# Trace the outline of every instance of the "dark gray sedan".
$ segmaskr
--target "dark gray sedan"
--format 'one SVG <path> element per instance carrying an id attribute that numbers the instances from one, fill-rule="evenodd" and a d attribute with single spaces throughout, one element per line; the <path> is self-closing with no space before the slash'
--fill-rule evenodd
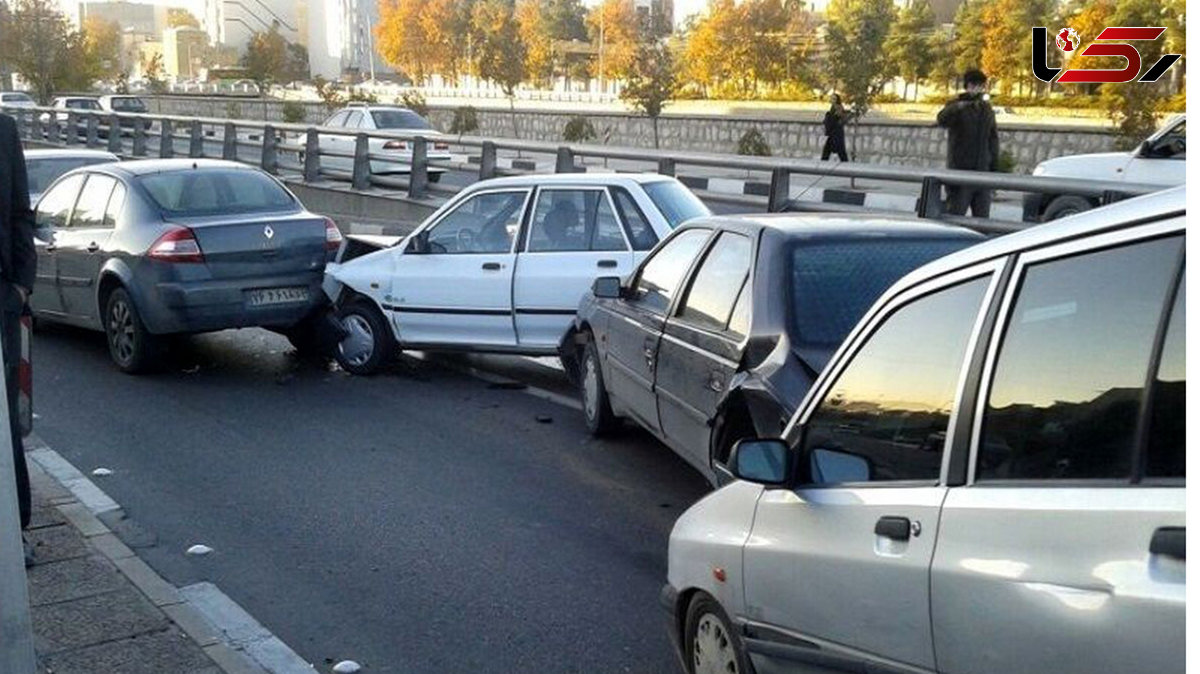
<path id="1" fill-rule="evenodd" d="M 260 170 L 225 161 L 181 159 L 137 161 L 87 167 L 67 173 L 47 190 L 36 206 L 38 230 L 49 240 L 38 244 L 38 275 L 31 302 L 35 317 L 106 331 L 111 357 L 121 370 L 134 373 L 152 367 L 160 354 L 164 336 L 255 326 L 267 327 L 287 335 L 299 346 L 307 343 L 309 321 L 324 304 L 320 288 L 325 264 L 340 243 L 341 235 L 333 221 L 307 211 L 282 183 Z"/>

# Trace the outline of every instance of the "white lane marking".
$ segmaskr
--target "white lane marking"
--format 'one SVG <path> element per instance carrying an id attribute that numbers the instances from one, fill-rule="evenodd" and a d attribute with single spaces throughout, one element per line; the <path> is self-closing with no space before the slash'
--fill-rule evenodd
<path id="1" fill-rule="evenodd" d="M 31 438 L 26 442 L 37 448 L 27 452 L 27 456 L 33 460 L 70 492 L 94 515 L 120 510 L 120 506 L 93 482 L 64 458 L 39 440 Z"/>
<path id="2" fill-rule="evenodd" d="M 180 592 L 224 637 L 230 647 L 247 655 L 263 668 L 272 674 L 312 674 L 314 668 L 212 583 L 202 582 L 180 588 Z"/>

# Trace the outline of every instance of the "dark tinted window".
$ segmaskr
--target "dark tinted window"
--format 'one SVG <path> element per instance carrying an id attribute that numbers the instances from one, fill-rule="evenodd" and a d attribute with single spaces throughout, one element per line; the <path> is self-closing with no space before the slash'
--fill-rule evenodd
<path id="1" fill-rule="evenodd" d="M 419 115 L 409 110 L 373 110 L 370 114 L 374 121 L 377 129 L 413 129 L 422 130 L 433 129 L 428 121 Z"/>
<path id="2" fill-rule="evenodd" d="M 796 244 L 791 253 L 792 326 L 798 345 L 831 348 L 838 346 L 881 294 L 903 275 L 932 260 L 976 243 L 973 239 L 910 240 L 898 239 L 859 240 Z"/>
<path id="3" fill-rule="evenodd" d="M 752 253 L 751 240 L 747 237 L 729 232 L 721 234 L 700 265 L 679 314 L 681 319 L 689 323 L 715 331 L 724 330 L 732 313 L 735 303 L 750 268 Z"/>
<path id="4" fill-rule="evenodd" d="M 1152 477 L 1185 477 L 1186 393 L 1185 349 L 1186 317 L 1185 284 L 1181 281 L 1172 310 L 1164 341 L 1162 353 L 1154 384 L 1147 453 L 1146 475 Z"/>
<path id="5" fill-rule="evenodd" d="M 984 419 L 977 479 L 1069 479 L 1130 477 L 1136 427 L 1152 349 L 1169 285 L 1175 272 L 1181 240 L 1174 238 L 1129 245 L 1032 265 L 1026 271 L 1000 347 Z"/>
<path id="6" fill-rule="evenodd" d="M 296 203 L 289 193 L 269 176 L 253 170 L 221 169 L 176 171 L 143 176 L 139 180 L 155 204 L 168 215 L 187 216 L 232 214 L 286 210 L 295 210 Z"/>
<path id="7" fill-rule="evenodd" d="M 75 213 L 70 223 L 70 228 L 89 228 L 102 227 L 104 223 L 104 215 L 116 181 L 111 177 L 100 175 L 89 175 L 76 205 Z"/>
<path id="8" fill-rule="evenodd" d="M 815 452 L 812 457 L 813 479 L 815 483 L 851 481 L 938 480 L 949 418 L 952 412 L 967 346 L 990 279 L 980 278 L 922 297 L 900 308 L 884 321 L 852 359 L 808 421 L 805 431 L 805 447 Z"/>
<path id="9" fill-rule="evenodd" d="M 38 194 L 42 192 L 59 177 L 69 171 L 79 167 L 112 161 L 104 159 L 100 160 L 92 158 L 32 158 L 27 160 L 26 164 L 29 186 L 31 194 Z"/>
<path id="10" fill-rule="evenodd" d="M 633 246 L 634 250 L 643 251 L 652 249 L 657 243 L 659 239 L 653 228 L 630 194 L 622 188 L 613 188 L 612 192 L 617 209 L 625 225 L 627 234 Z"/>
<path id="11" fill-rule="evenodd" d="M 147 106 L 140 98 L 126 98 L 118 97 L 111 99 L 111 106 L 113 110 L 118 112 L 141 113 L 147 112 Z"/>
<path id="12" fill-rule="evenodd" d="M 67 223 L 69 217 L 84 180 L 84 175 L 73 175 L 56 184 L 44 196 L 38 204 L 36 216 L 36 224 L 38 228 L 51 227 L 64 227 Z"/>
<path id="13" fill-rule="evenodd" d="M 665 313 L 668 308 L 681 280 L 711 232 L 705 229 L 695 229 L 683 232 L 663 245 L 643 266 L 637 281 L 635 301 L 659 313 Z"/>
<path id="14" fill-rule="evenodd" d="M 710 215 L 711 212 L 696 195 L 680 183 L 672 180 L 646 183 L 642 187 L 673 229 L 685 221 L 693 218 Z"/>

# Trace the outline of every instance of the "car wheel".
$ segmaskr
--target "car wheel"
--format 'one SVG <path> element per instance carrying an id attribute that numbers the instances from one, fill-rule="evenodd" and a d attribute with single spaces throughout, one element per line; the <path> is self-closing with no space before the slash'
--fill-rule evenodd
<path id="1" fill-rule="evenodd" d="M 1094 208 L 1094 204 L 1085 197 L 1074 195 L 1065 195 L 1054 198 L 1049 204 L 1044 212 L 1043 221 L 1049 221 L 1077 214 Z"/>
<path id="2" fill-rule="evenodd" d="M 369 375 L 376 374 L 392 353 L 394 342 L 386 320 L 379 310 L 368 300 L 359 299 L 349 303 L 339 311 L 339 318 L 348 335 L 337 346 L 334 356 L 341 367 L 352 374 L 361 375 Z"/>
<path id="3" fill-rule="evenodd" d="M 128 374 L 135 374 L 147 371 L 155 364 L 160 352 L 160 340 L 147 331 L 138 311 L 127 291 L 123 288 L 117 288 L 109 295 L 106 303 L 104 325 L 111 358 L 120 370 Z"/>
<path id="4" fill-rule="evenodd" d="M 612 410 L 603 377 L 598 349 L 593 338 L 589 334 L 580 368 L 579 382 L 584 412 L 589 430 L 594 436 L 600 436 L 611 432 L 619 427 L 620 422 Z"/>
<path id="5" fill-rule="evenodd" d="M 685 660 L 691 674 L 753 674 L 754 671 L 739 637 L 733 628 L 724 610 L 711 596 L 699 592 L 689 606 L 684 634 Z"/>

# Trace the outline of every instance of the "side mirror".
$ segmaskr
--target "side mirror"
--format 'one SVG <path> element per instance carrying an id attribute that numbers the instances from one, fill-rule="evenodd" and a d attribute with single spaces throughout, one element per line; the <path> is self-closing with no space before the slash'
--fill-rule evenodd
<path id="1" fill-rule="evenodd" d="M 791 480 L 794 454 L 784 441 L 776 439 L 761 440 L 756 438 L 739 441 L 732 450 L 728 465 L 734 477 L 749 482 L 770 486 L 784 486 Z"/>
<path id="2" fill-rule="evenodd" d="M 845 483 L 868 482 L 871 478 L 871 466 L 867 459 L 858 455 L 831 449 L 818 448 L 811 451 L 809 455 L 811 481 L 815 484 Z"/>
<path id="3" fill-rule="evenodd" d="M 33 234 L 34 238 L 48 244 L 53 243 L 55 231 L 54 226 L 44 225 L 35 228 Z"/>
<path id="4" fill-rule="evenodd" d="M 620 299 L 623 295 L 621 278 L 614 276 L 597 277 L 593 284 L 592 290 L 595 297 L 603 299 Z"/>

